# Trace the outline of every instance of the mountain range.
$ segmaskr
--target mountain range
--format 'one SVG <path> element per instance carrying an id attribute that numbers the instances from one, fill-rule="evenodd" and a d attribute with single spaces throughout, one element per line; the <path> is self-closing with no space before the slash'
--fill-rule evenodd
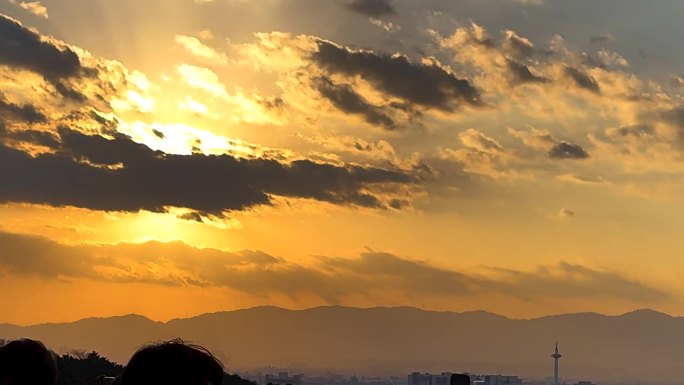
<path id="1" fill-rule="evenodd" d="M 529 378 L 548 378 L 552 372 L 551 353 L 557 341 L 561 352 L 561 375 L 569 383 L 580 379 L 606 383 L 679 383 L 684 372 L 684 319 L 650 310 L 639 310 L 617 316 L 609 316 L 593 313 L 568 314 L 530 319 L 513 319 L 481 311 L 460 313 L 431 311 L 405 307 L 364 309 L 331 306 L 299 310 L 265 307 L 206 314 L 190 318 L 159 322 L 137 315 L 84 319 L 76 322 L 27 326 L 0 324 L 0 338 L 28 337 L 42 340 L 52 349 L 61 353 L 71 350 L 93 350 L 123 364 L 139 346 L 148 342 L 179 337 L 205 346 L 217 354 L 231 371 L 242 371 L 269 366 L 310 373 L 325 370 L 356 374 L 403 375 L 414 371 L 435 372 L 457 372 L 514 374 Z"/>

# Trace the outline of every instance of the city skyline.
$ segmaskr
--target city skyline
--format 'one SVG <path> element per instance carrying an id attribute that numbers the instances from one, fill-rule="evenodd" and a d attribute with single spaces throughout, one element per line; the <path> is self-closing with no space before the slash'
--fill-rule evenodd
<path id="1" fill-rule="evenodd" d="M 137 313 L 158 321 L 266 305 L 297 309 L 331 305 L 358 307 L 413 307 L 460 312 L 482 310 L 521 319 L 584 312 L 618 315 L 644 308 L 684 316 L 684 289 L 681 233 L 684 229 L 684 53 L 681 49 L 683 1 L 591 0 L 260 0 L 0 0 L 0 293 L 0 323 L 26 325 Z"/>

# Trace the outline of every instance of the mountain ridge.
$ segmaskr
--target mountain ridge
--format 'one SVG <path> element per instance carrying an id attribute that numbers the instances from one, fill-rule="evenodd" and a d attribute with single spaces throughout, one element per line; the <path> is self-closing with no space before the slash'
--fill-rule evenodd
<path id="1" fill-rule="evenodd" d="M 84 321 L 91 320 L 124 319 L 130 317 L 138 317 L 154 323 L 166 324 L 173 321 L 194 319 L 206 316 L 226 314 L 249 311 L 268 310 L 274 310 L 290 312 L 303 312 L 321 309 L 377 310 L 414 310 L 427 313 L 464 315 L 479 314 L 497 317 L 513 321 L 530 321 L 556 317 L 562 317 L 582 315 L 590 315 L 604 317 L 622 317 L 634 314 L 646 314 L 661 315 L 673 319 L 684 319 L 684 316 L 676 316 L 649 308 L 637 309 L 623 313 L 617 314 L 605 314 L 593 311 L 561 313 L 525 318 L 510 317 L 505 315 L 484 310 L 470 310 L 461 312 L 446 310 L 423 309 L 418 307 L 408 306 L 386 306 L 364 307 L 342 306 L 333 305 L 327 306 L 326 305 L 300 309 L 292 309 L 283 307 L 268 305 L 251 307 L 231 310 L 224 310 L 213 312 L 208 312 L 186 317 L 182 317 L 172 318 L 166 321 L 155 320 L 144 315 L 135 313 L 131 313 L 107 316 L 93 316 L 71 321 L 59 322 L 49 322 L 23 325 L 10 323 L 4 323 L 0 322 L 0 327 L 5 326 L 29 327 L 58 324 L 72 324 Z"/>
<path id="2" fill-rule="evenodd" d="M 684 368 L 684 318 L 644 309 L 611 316 L 588 312 L 563 314 L 529 319 L 514 319 L 483 311 L 460 312 L 423 310 L 409 307 L 384 307 L 360 308 L 328 306 L 299 310 L 266 306 L 232 311 L 218 312 L 160 322 L 134 314 L 111 317 L 93 317 L 69 323 L 53 323 L 28 326 L 0 325 L 0 339 L 26 337 L 39 339 L 61 354 L 72 349 L 96 351 L 122 364 L 140 346 L 151 342 L 179 337 L 205 346 L 215 353 L 233 370 L 247 370 L 269 365 L 306 371 L 314 369 L 374 374 L 405 374 L 414 371 L 440 372 L 445 371 L 515 374 L 530 378 L 544 378 L 549 376 L 550 356 L 554 344 L 557 340 L 563 356 L 561 363 L 566 378 L 643 384 L 645 379 L 666 383 L 677 383 Z"/>

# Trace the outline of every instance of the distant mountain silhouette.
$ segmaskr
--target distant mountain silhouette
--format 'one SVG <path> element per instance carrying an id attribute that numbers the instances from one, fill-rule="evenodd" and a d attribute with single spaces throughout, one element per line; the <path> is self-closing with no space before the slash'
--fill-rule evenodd
<path id="1" fill-rule="evenodd" d="M 271 364 L 282 367 L 293 366 L 302 370 L 330 369 L 379 374 L 401 374 L 416 370 L 437 372 L 449 371 L 501 372 L 539 378 L 550 377 L 552 365 L 550 356 L 554 343 L 558 340 L 561 353 L 561 376 L 569 380 L 580 379 L 679 383 L 684 372 L 684 319 L 649 310 L 639 310 L 619 316 L 607 316 L 594 313 L 584 313 L 550 316 L 528 320 L 516 320 L 485 312 L 460 313 L 427 311 L 408 307 L 363 309 L 339 307 L 322 307 L 298 311 L 269 307 L 258 307 L 252 309 L 215 313 L 161 323 L 136 315 L 106 318 L 90 318 L 72 323 L 26 326 L 0 325 L 0 338 L 30 337 L 42 340 L 53 349 L 63 352 L 73 349 L 94 350 L 123 364 L 138 346 L 150 341 L 179 337 L 202 344 L 217 354 L 232 372 Z"/>

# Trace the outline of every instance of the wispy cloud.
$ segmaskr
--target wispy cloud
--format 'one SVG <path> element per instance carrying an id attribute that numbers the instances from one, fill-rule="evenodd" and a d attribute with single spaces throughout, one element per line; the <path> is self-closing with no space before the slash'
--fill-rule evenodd
<path id="1" fill-rule="evenodd" d="M 48 9 L 43 5 L 42 5 L 40 1 L 26 2 L 21 2 L 14 0 L 9 0 L 10 2 L 39 17 L 48 18 Z"/>
<path id="2" fill-rule="evenodd" d="M 199 59 L 205 61 L 210 64 L 221 65 L 227 64 L 227 58 L 224 53 L 220 53 L 202 42 L 199 38 L 193 36 L 179 35 L 175 35 L 175 42 L 183 47 L 187 51 Z"/>

